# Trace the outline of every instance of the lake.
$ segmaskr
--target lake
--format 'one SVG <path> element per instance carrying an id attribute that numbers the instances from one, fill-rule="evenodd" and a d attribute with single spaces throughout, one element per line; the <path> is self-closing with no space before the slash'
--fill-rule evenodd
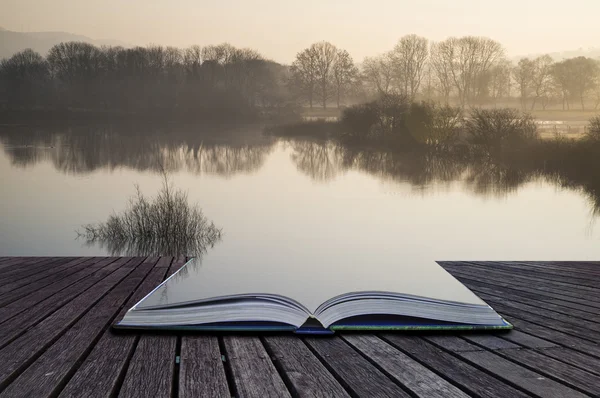
<path id="1" fill-rule="evenodd" d="M 589 195 L 577 187 L 564 188 L 543 177 L 506 175 L 437 159 L 416 159 L 398 155 L 353 151 L 328 143 L 305 141 L 280 141 L 262 136 L 260 126 L 216 127 L 174 127 L 168 125 L 160 128 L 96 126 L 87 127 L 7 126 L 0 127 L 0 173 L 2 184 L 0 192 L 0 256 L 120 255 L 99 244 L 86 244 L 76 233 L 84 224 L 102 222 L 115 212 L 125 209 L 137 183 L 144 194 L 152 197 L 162 187 L 162 169 L 167 171 L 175 187 L 185 190 L 191 203 L 198 203 L 206 217 L 223 230 L 222 240 L 211 250 L 234 254 L 242 266 L 245 258 L 269 258 L 282 263 L 299 256 L 331 258 L 333 262 L 359 257 L 364 265 L 383 259 L 401 262 L 428 260 L 597 260 L 600 256 L 600 231 Z"/>

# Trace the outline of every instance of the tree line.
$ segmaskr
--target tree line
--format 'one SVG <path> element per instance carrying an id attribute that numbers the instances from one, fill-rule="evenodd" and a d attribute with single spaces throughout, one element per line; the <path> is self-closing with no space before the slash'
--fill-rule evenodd
<path id="1" fill-rule="evenodd" d="M 29 49 L 20 52 L 0 62 L 0 88 L 4 105 L 13 108 L 31 108 L 52 106 L 62 108 L 115 110 L 134 110 L 176 109 L 193 112 L 202 109 L 213 111 L 242 111 L 260 106 L 266 107 L 278 104 L 282 101 L 281 89 L 285 67 L 268 60 L 254 50 L 237 48 L 227 44 L 203 47 L 193 46 L 186 49 L 159 46 L 137 47 L 129 49 L 118 47 L 98 47 L 82 42 L 67 42 L 53 46 L 45 58 Z"/>
<path id="2" fill-rule="evenodd" d="M 548 55 L 522 59 L 515 63 L 508 59 L 502 44 L 489 38 L 472 36 L 452 37 L 440 42 L 434 42 L 416 35 L 408 35 L 401 38 L 391 50 L 383 54 L 365 58 L 360 64 L 355 62 L 347 51 L 325 41 L 312 44 L 298 53 L 291 65 L 283 65 L 267 59 L 255 50 L 237 48 L 229 44 L 194 46 L 184 49 L 151 45 L 126 49 L 119 47 L 99 47 L 79 42 L 62 43 L 53 47 L 45 57 L 30 50 L 25 50 L 0 62 L 0 106 L 11 108 L 39 108 L 48 107 L 117 110 L 143 110 L 166 109 L 194 112 L 201 110 L 216 111 L 257 112 L 286 105 L 304 106 L 337 107 L 370 101 L 388 95 L 401 95 L 411 100 L 425 100 L 463 107 L 478 105 L 496 105 L 518 100 L 522 109 L 545 109 L 549 106 L 559 106 L 565 109 L 593 107 L 597 110 L 600 105 L 600 61 L 584 57 L 555 61 Z"/>

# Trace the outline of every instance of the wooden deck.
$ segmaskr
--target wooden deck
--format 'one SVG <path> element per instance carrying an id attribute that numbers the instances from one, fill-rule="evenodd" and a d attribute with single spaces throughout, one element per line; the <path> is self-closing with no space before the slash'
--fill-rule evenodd
<path id="1" fill-rule="evenodd" d="M 444 262 L 443 266 L 514 324 L 517 329 L 505 334 L 340 334 L 333 337 L 298 337 L 294 335 L 245 336 L 177 334 L 114 334 L 110 328 L 112 322 L 165 278 L 184 265 L 185 258 L 0 258 L 0 397 L 225 397 L 346 396 L 437 397 L 569 397 L 600 396 L 600 263 L 585 262 L 569 263 L 474 263 Z"/>

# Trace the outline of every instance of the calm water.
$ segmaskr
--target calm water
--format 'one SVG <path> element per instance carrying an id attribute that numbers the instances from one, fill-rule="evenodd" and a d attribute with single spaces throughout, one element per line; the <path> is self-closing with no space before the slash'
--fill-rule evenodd
<path id="1" fill-rule="evenodd" d="M 327 257 L 334 253 L 360 257 L 366 266 L 372 261 L 394 258 L 398 261 L 492 259 L 518 260 L 571 259 L 600 259 L 600 230 L 588 194 L 579 190 L 562 188 L 544 179 L 479 169 L 436 159 L 412 159 L 393 155 L 353 152 L 328 144 L 305 142 L 279 142 L 262 137 L 258 126 L 224 130 L 217 129 L 173 128 L 155 129 L 98 127 L 90 128 L 63 128 L 3 127 L 0 131 L 0 204 L 0 255 L 114 255 L 99 245 L 86 245 L 74 232 L 84 224 L 105 221 L 110 214 L 124 210 L 138 183 L 143 193 L 153 196 L 161 186 L 161 166 L 168 171 L 177 187 L 187 190 L 190 202 L 198 202 L 206 216 L 223 229 L 223 239 L 213 250 L 231 253 L 243 264 L 244 258 L 276 258 L 285 266 L 286 260 L 303 253 Z"/>

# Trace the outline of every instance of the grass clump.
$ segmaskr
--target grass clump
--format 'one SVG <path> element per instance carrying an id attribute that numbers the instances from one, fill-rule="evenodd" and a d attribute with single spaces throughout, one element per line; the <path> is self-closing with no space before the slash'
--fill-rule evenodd
<path id="1" fill-rule="evenodd" d="M 162 187 L 156 197 L 148 199 L 144 196 L 136 184 L 136 195 L 131 198 L 126 209 L 119 214 L 113 214 L 103 223 L 83 225 L 83 231 L 77 231 L 79 237 L 85 239 L 87 244 L 92 245 L 97 244 L 105 248 L 114 255 L 143 256 L 177 256 L 181 255 L 200 256 L 221 239 L 222 231 L 204 216 L 201 209 L 196 205 L 189 205 L 186 192 L 179 190 L 175 190 L 165 174 Z"/>

